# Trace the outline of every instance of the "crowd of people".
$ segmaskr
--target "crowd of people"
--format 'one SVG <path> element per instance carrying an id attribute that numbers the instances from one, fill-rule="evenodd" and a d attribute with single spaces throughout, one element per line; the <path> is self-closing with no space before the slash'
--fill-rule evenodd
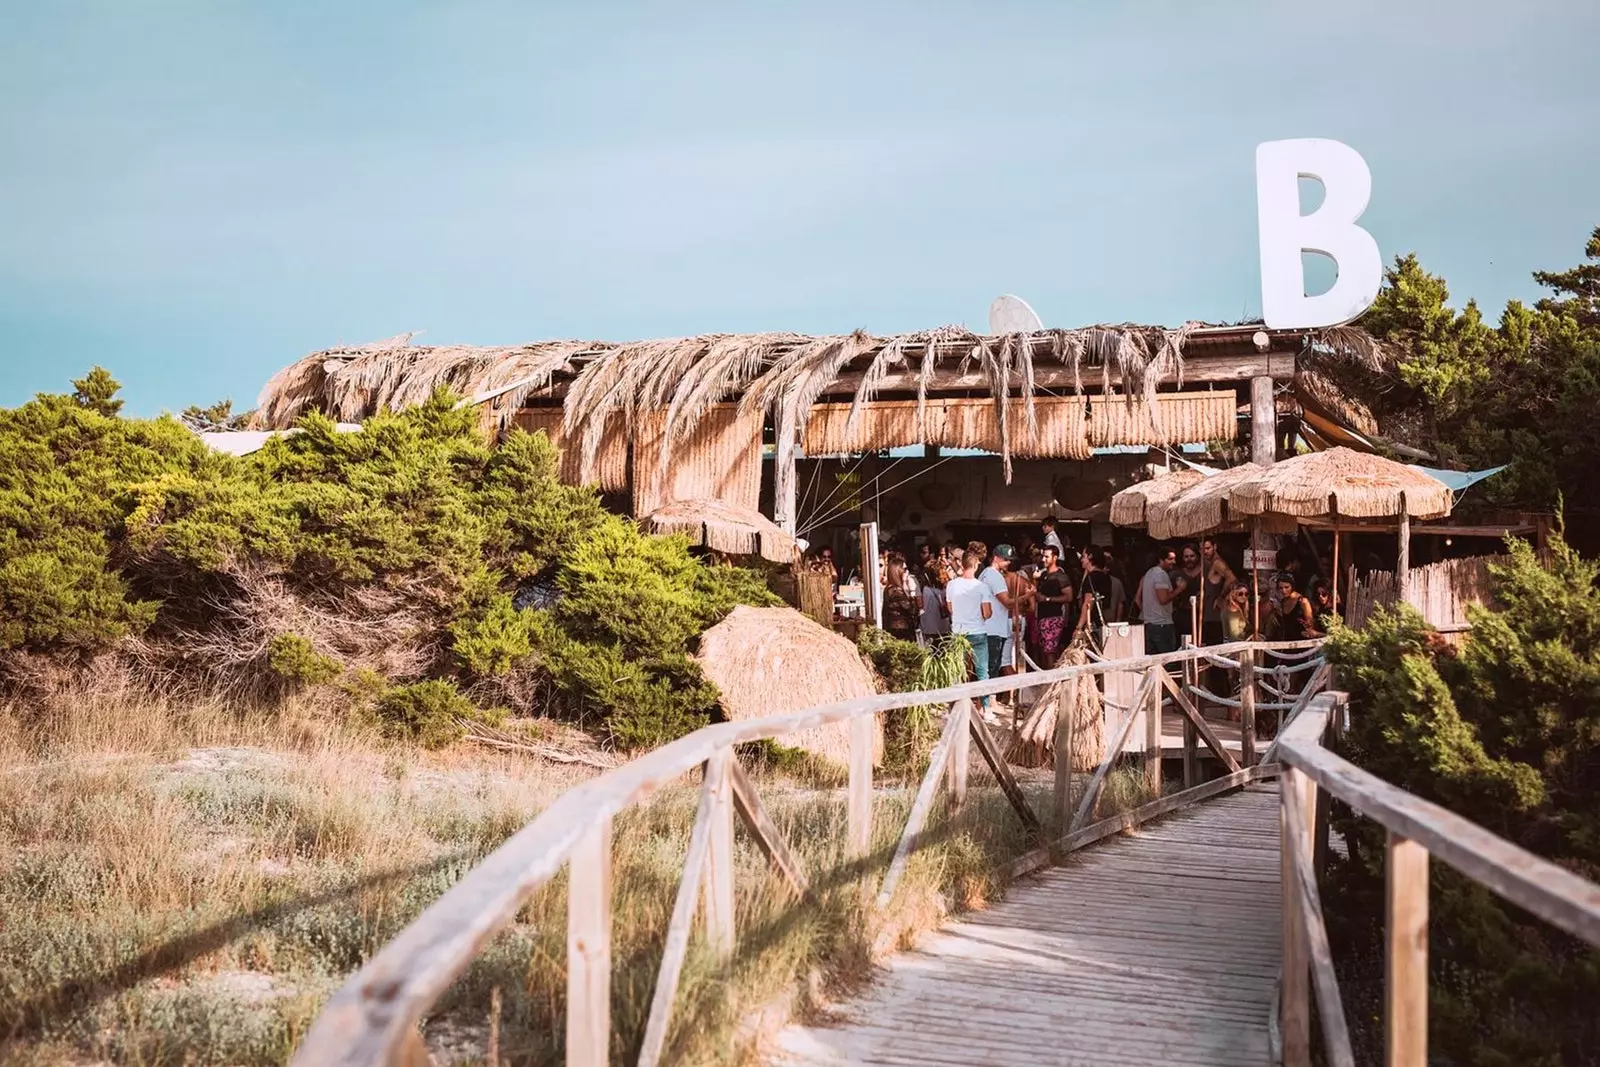
<path id="1" fill-rule="evenodd" d="M 1019 545 L 923 541 L 912 558 L 892 547 L 883 552 L 880 570 L 884 628 L 896 637 L 928 643 L 955 634 L 970 643 L 975 677 L 985 679 L 1030 667 L 1049 669 L 1076 638 L 1102 650 L 1107 623 L 1143 622 L 1146 653 L 1176 652 L 1186 635 L 1197 644 L 1217 644 L 1260 636 L 1269 640 L 1300 640 L 1324 635 L 1334 612 L 1331 586 L 1292 548 L 1280 552 L 1275 580 L 1263 586 L 1258 628 L 1251 586 L 1242 580 L 1211 537 L 1177 546 L 1156 545 L 1154 562 L 1129 587 L 1122 562 L 1104 546 L 1073 547 L 1062 540 L 1053 516 L 1043 519 L 1040 539 L 1022 538 Z M 831 549 L 821 548 L 809 559 L 811 568 L 839 577 Z"/>

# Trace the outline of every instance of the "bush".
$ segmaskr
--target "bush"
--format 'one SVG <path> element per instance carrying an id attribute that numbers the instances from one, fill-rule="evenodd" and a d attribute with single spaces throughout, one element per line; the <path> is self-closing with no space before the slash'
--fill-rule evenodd
<path id="1" fill-rule="evenodd" d="M 1498 610 L 1473 610 L 1473 628 L 1458 656 L 1452 653 L 1408 606 L 1376 615 L 1360 632 L 1336 627 L 1326 649 L 1353 701 L 1350 731 L 1341 743 L 1349 758 L 1392 783 L 1444 806 L 1591 880 L 1600 879 L 1600 567 L 1581 558 L 1558 537 L 1546 567 L 1527 544 L 1512 541 L 1509 562 L 1494 569 Z M 1482 887 L 1438 863 L 1432 865 L 1432 1051 L 1439 1062 L 1485 1065 L 1594 1064 L 1600 1044 L 1600 953 L 1509 907 Z M 1374 985 L 1380 981 L 1385 843 L 1382 827 L 1335 809 L 1334 825 L 1349 844 L 1349 860 L 1331 868 L 1330 918 L 1335 920 L 1336 952 Z"/>
<path id="2" fill-rule="evenodd" d="M 438 682 L 457 695 L 457 682 L 495 697 L 555 694 L 559 707 L 627 747 L 660 743 L 708 721 L 717 696 L 689 655 L 699 634 L 739 603 L 775 603 L 759 573 L 699 561 L 683 539 L 646 537 L 631 523 L 604 511 L 594 490 L 560 483 L 557 452 L 545 436 L 514 431 L 494 449 L 477 432 L 476 414 L 443 390 L 415 408 L 368 418 L 360 433 L 340 433 L 332 420 L 312 414 L 247 458 L 214 454 L 175 419 L 121 419 L 115 381 L 98 367 L 68 396 L 43 396 L 0 415 L 0 648 L 80 660 L 142 634 L 141 657 L 184 685 L 217 685 L 240 696 L 281 693 L 283 682 L 318 685 L 341 675 Z M 391 697 L 389 708 L 419 736 L 442 737 L 430 724 L 444 688 Z M 559 588 L 560 598 L 543 611 L 517 611 L 511 593 L 534 578 Z"/>
<path id="3" fill-rule="evenodd" d="M 499 713 L 481 711 L 450 682 L 439 680 L 429 680 L 390 689 L 377 699 L 375 711 L 384 732 L 392 737 L 413 740 L 427 748 L 438 748 L 458 740 L 463 734 L 462 720 L 496 721 L 503 716 Z"/>

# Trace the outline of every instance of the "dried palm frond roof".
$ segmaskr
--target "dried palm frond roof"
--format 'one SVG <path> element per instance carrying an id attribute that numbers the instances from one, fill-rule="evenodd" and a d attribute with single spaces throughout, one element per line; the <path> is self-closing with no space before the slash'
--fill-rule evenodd
<path id="1" fill-rule="evenodd" d="M 1198 484 L 1206 476 L 1199 470 L 1184 467 L 1169 471 L 1133 485 L 1116 493 L 1111 500 L 1109 520 L 1115 525 L 1134 526 L 1146 523 L 1148 509 L 1166 501 Z"/>
<path id="2" fill-rule="evenodd" d="M 1448 516 L 1453 503 L 1451 490 L 1443 483 L 1411 467 L 1386 458 L 1341 447 L 1336 447 L 1287 459 L 1261 471 L 1258 476 L 1230 487 L 1229 506 L 1238 514 L 1256 514 L 1269 511 L 1301 517 L 1392 518 L 1404 513 L 1419 520 Z"/>
<path id="3" fill-rule="evenodd" d="M 1332 348 L 1352 359 L 1379 351 L 1367 335 L 1350 327 L 1311 335 L 1303 331 L 1259 331 L 1254 325 L 1220 326 L 1191 322 L 1175 328 L 1122 324 L 988 336 L 955 325 L 888 337 L 856 331 L 823 337 L 790 333 L 724 334 L 622 343 L 566 340 L 494 348 L 412 345 L 410 333 L 376 344 L 331 349 L 308 356 L 273 376 L 261 394 L 255 424 L 262 429 L 288 427 L 304 410 L 319 409 L 343 421 L 420 402 L 441 385 L 509 413 L 540 391 L 564 392 L 564 436 L 586 459 L 597 451 L 611 417 L 620 416 L 629 427 L 642 410 L 667 413 L 658 460 L 664 469 L 672 449 L 716 402 L 738 398 L 743 410 L 773 413 L 775 421 L 802 427 L 811 405 L 824 395 L 852 394 L 852 418 L 891 380 L 924 402 L 942 371 L 972 376 L 996 400 L 995 421 L 1008 474 L 1014 435 L 1035 432 L 1036 371 L 1045 367 L 1070 375 L 1074 393 L 1097 387 L 1109 394 L 1117 385 L 1129 400 L 1152 400 L 1163 381 L 1182 383 L 1186 348 L 1223 341 L 1248 345 L 1262 332 L 1270 349 L 1299 351 Z M 1020 395 L 1020 428 L 1003 397 Z"/>
<path id="4" fill-rule="evenodd" d="M 792 563 L 800 551 L 794 538 L 758 512 L 715 499 L 674 500 L 657 509 L 640 522 L 647 532 L 658 534 L 688 534 L 692 543 L 729 555 L 757 555 L 777 563 Z"/>

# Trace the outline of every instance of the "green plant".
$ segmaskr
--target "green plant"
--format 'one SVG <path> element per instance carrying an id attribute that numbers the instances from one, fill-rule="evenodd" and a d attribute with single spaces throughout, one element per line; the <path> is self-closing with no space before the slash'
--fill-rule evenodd
<path id="1" fill-rule="evenodd" d="M 1458 655 L 1438 640 L 1409 606 L 1377 614 L 1359 631 L 1336 627 L 1325 647 L 1352 699 L 1351 728 L 1341 742 L 1347 757 L 1399 787 L 1449 808 L 1511 841 L 1592 879 L 1600 878 L 1600 588 L 1600 565 L 1582 558 L 1558 536 L 1552 540 L 1547 566 L 1526 543 L 1511 541 L 1509 562 L 1494 568 L 1498 608 L 1473 610 L 1473 627 Z M 1484 888 L 1438 863 L 1432 868 L 1432 1049 L 1442 1062 L 1482 1065 L 1591 1063 L 1600 1041 L 1600 1023 L 1590 1008 L 1600 1001 L 1600 954 L 1509 907 Z M 1326 896 L 1337 939 L 1335 955 L 1349 961 L 1358 982 L 1379 982 L 1385 853 L 1383 827 L 1336 808 L 1333 824 L 1349 846 L 1349 858 L 1331 869 L 1336 890 Z"/>
<path id="2" fill-rule="evenodd" d="M 387 734 L 412 740 L 428 748 L 437 748 L 457 740 L 462 734 L 461 720 L 495 718 L 494 714 L 481 711 L 451 683 L 438 679 L 391 688 L 377 699 L 375 713 Z"/>
<path id="3" fill-rule="evenodd" d="M 277 635 L 270 641 L 268 651 L 269 663 L 273 671 L 285 679 L 307 685 L 315 685 L 335 679 L 343 672 L 338 662 L 317 652 L 311 640 L 301 635 L 290 632 Z"/>

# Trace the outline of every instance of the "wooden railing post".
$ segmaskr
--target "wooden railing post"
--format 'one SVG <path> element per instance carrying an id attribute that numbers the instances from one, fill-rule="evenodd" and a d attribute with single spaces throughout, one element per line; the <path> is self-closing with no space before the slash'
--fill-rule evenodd
<path id="1" fill-rule="evenodd" d="M 599 821 L 578 844 L 570 857 L 567 945 L 566 1063 L 572 1067 L 607 1067 L 609 1062 L 612 902 L 611 822 L 609 818 Z"/>
<path id="2" fill-rule="evenodd" d="M 1427 1007 L 1429 880 L 1429 856 L 1425 846 L 1392 832 L 1388 833 L 1387 864 L 1386 1067 L 1425 1067 L 1427 1058 Z"/>
<path id="3" fill-rule="evenodd" d="M 1074 736 L 1075 699 L 1058 699 L 1054 746 L 1054 769 L 1053 796 L 1055 819 L 1053 824 L 1058 834 L 1066 834 L 1072 814 L 1071 778 L 1072 774 Z M 1074 687 L 1082 683 L 1076 680 L 1069 685 Z"/>
<path id="4" fill-rule="evenodd" d="M 847 854 L 852 860 L 861 861 L 869 854 L 872 836 L 874 716 L 860 715 L 850 720 L 849 733 L 849 774 L 847 794 L 848 816 Z M 868 881 L 868 873 L 863 866 L 862 876 L 863 885 Z"/>
<path id="5" fill-rule="evenodd" d="M 1195 724 L 1185 715 L 1183 721 L 1183 778 L 1184 788 L 1190 788 L 1200 783 L 1200 774 L 1197 749 L 1198 737 Z M 1189 660 L 1184 663 L 1183 670 L 1185 685 L 1198 685 L 1198 660 Z M 1189 638 L 1184 639 L 1185 648 L 1192 644 Z"/>
<path id="6" fill-rule="evenodd" d="M 970 718 L 973 713 L 973 703 L 970 699 L 964 698 L 952 703 L 949 714 L 960 718 L 960 723 L 952 740 L 951 754 L 946 768 L 948 797 L 948 811 L 953 814 L 961 809 L 966 799 L 970 758 Z"/>
<path id="7" fill-rule="evenodd" d="M 1240 694 L 1241 713 L 1240 718 L 1241 753 L 1240 764 L 1247 768 L 1256 763 L 1256 714 L 1255 649 L 1246 649 L 1239 653 L 1241 687 Z M 1286 716 L 1280 716 L 1280 734 L 1283 721 Z"/>
<path id="8" fill-rule="evenodd" d="M 734 815 L 731 778 L 729 767 L 735 755 L 730 747 L 716 753 L 706 762 L 707 788 L 712 798 L 709 831 L 704 905 L 707 939 L 718 959 L 725 962 L 732 958 L 735 945 L 733 825 Z"/>
<path id="9" fill-rule="evenodd" d="M 1147 791 L 1153 799 L 1161 796 L 1162 784 L 1161 770 L 1162 742 L 1163 694 L 1160 685 L 1152 685 L 1145 707 L 1145 744 L 1144 767 Z M 1167 670 L 1163 665 L 1153 669 L 1165 676 Z"/>
<path id="10" fill-rule="evenodd" d="M 1304 814 L 1309 811 L 1306 787 L 1316 788 L 1303 773 L 1286 766 L 1280 778 L 1280 878 L 1282 945 L 1282 968 L 1280 1013 L 1282 1033 L 1284 1067 L 1310 1067 L 1310 952 L 1307 933 L 1300 905 L 1295 860 L 1297 851 L 1309 864 L 1309 827 L 1304 825 Z M 1291 792 L 1299 804 L 1290 799 Z"/>

